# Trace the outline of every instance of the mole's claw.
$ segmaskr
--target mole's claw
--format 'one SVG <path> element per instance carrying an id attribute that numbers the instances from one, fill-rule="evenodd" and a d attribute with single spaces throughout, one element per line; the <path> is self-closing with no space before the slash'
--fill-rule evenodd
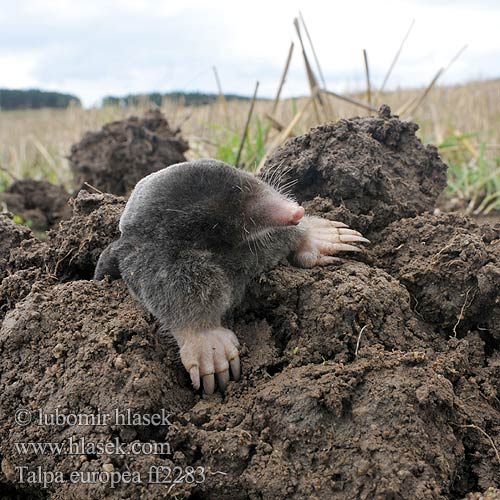
<path id="1" fill-rule="evenodd" d="M 359 233 L 355 231 L 344 232 L 345 230 L 331 230 L 327 232 L 316 232 L 312 235 L 312 239 L 317 243 L 326 242 L 334 243 L 343 242 L 357 242 L 370 243 L 370 241 L 364 237 Z"/>
<path id="2" fill-rule="evenodd" d="M 339 228 L 337 232 L 341 235 L 351 234 L 352 235 L 362 236 L 363 235 L 359 232 L 355 230 L 348 228 Z"/>
<path id="3" fill-rule="evenodd" d="M 354 235 L 340 235 L 340 241 L 343 242 L 359 242 L 370 243 L 370 241 L 362 236 Z"/>
<path id="4" fill-rule="evenodd" d="M 229 370 L 224 370 L 224 371 L 217 373 L 216 372 L 218 386 L 221 392 L 224 392 L 230 379 Z"/>
<path id="5" fill-rule="evenodd" d="M 355 246 L 344 243 L 335 243 L 328 246 L 328 251 L 334 253 L 344 251 L 356 252 L 360 252 L 363 250 Z"/>
<path id="6" fill-rule="evenodd" d="M 330 227 L 339 228 L 349 228 L 347 227 L 349 226 L 344 223 L 321 218 L 322 217 L 308 217 L 308 222 L 313 222 L 313 223 L 316 227 L 327 228 L 332 228 Z"/>
<path id="7" fill-rule="evenodd" d="M 236 358 L 230 360 L 231 371 L 233 375 L 234 380 L 238 380 L 239 379 L 241 374 L 241 370 L 240 361 L 238 356 L 234 357 Z"/>
<path id="8" fill-rule="evenodd" d="M 176 332 L 176 337 L 180 345 L 181 360 L 184 366 L 189 372 L 194 389 L 198 389 L 202 386 L 205 393 L 210 394 L 214 393 L 216 380 L 221 391 L 224 391 L 229 381 L 231 368 L 234 379 L 238 379 L 240 375 L 240 366 L 238 349 L 239 345 L 238 339 L 232 331 L 221 327 L 217 327 L 209 330 Z"/>
<path id="9" fill-rule="evenodd" d="M 213 394 L 215 389 L 215 385 L 214 374 L 212 373 L 210 374 L 205 375 L 202 377 L 203 381 L 203 389 L 206 394 Z"/>
<path id="10" fill-rule="evenodd" d="M 200 387 L 200 379 L 199 370 L 197 365 L 195 365 L 190 368 L 189 372 L 192 384 L 195 390 L 198 390 Z"/>
<path id="11" fill-rule="evenodd" d="M 295 262 L 302 267 L 309 268 L 319 265 L 325 265 L 339 261 L 329 256 L 341 252 L 362 252 L 362 249 L 350 243 L 370 243 L 370 241 L 364 237 L 358 231 L 351 229 L 345 224 L 316 217 L 306 217 L 303 222 L 302 225 L 306 230 L 302 241 L 294 256 Z"/>

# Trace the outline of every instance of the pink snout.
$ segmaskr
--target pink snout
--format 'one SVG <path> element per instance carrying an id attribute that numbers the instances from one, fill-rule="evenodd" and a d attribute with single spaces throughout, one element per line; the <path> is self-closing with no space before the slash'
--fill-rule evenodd
<path id="1" fill-rule="evenodd" d="M 303 217 L 305 212 L 304 208 L 301 206 L 296 206 L 298 207 L 291 211 L 291 215 L 289 224 L 292 225 L 297 225 Z"/>
<path id="2" fill-rule="evenodd" d="M 297 225 L 304 216 L 304 208 L 298 205 L 298 204 L 283 197 L 276 196 L 271 199 L 267 208 L 270 216 L 272 225 L 277 226 L 284 226 Z"/>

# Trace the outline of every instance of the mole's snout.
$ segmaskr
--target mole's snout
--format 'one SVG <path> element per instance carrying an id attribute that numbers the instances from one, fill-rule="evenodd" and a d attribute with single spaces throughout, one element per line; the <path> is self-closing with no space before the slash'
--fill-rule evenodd
<path id="1" fill-rule="evenodd" d="M 255 220 L 259 221 L 260 227 L 258 228 L 266 227 L 270 228 L 274 227 L 293 226 L 298 224 L 304 216 L 305 210 L 296 202 L 270 189 L 265 195 L 260 198 L 254 199 L 251 204 L 247 207 L 247 212 L 251 221 L 255 224 Z"/>
<path id="2" fill-rule="evenodd" d="M 286 226 L 297 225 L 304 216 L 304 208 L 296 203 L 285 198 L 276 196 L 271 201 L 267 208 L 273 226 Z"/>
<path id="3" fill-rule="evenodd" d="M 305 212 L 304 208 L 302 206 L 298 206 L 293 212 L 291 215 L 290 221 L 290 225 L 297 225 L 303 217 Z"/>

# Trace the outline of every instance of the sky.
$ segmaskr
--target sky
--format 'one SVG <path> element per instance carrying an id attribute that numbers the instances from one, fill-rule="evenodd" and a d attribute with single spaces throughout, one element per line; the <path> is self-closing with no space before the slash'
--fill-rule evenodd
<path id="1" fill-rule="evenodd" d="M 464 45 L 468 47 L 443 76 L 441 83 L 452 84 L 478 79 L 500 77 L 500 0 L 408 0 L 376 2 L 372 0 L 327 1 L 311 0 L 266 1 L 183 0 L 0 0 L 0 88 L 39 88 L 76 94 L 87 107 L 97 104 L 103 96 L 155 91 L 166 92 L 176 90 L 218 92 L 212 68 L 216 66 L 224 92 L 251 95 L 257 79 L 260 83 L 259 96 L 272 97 L 276 92 L 290 43 L 295 41 L 295 49 L 283 96 L 302 95 L 309 93 L 304 64 L 293 21 L 300 11 L 305 19 L 329 89 L 336 91 L 352 91 L 364 88 L 363 48 L 367 50 L 373 88 L 379 87 L 411 23 L 416 21 L 388 83 L 387 88 L 423 86 L 429 83 L 439 68 L 448 64 Z"/>

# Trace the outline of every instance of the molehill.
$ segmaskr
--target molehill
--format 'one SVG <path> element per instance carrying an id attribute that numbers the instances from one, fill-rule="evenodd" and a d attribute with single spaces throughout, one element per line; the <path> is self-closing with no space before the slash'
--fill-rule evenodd
<path id="1" fill-rule="evenodd" d="M 250 285 L 244 303 L 235 312 L 230 325 L 241 339 L 244 376 L 223 395 L 204 397 L 192 392 L 172 342 L 158 332 L 155 322 L 129 295 L 122 281 L 89 281 L 100 252 L 115 236 L 124 198 L 81 191 L 73 204 L 74 216 L 40 242 L 6 218 L 0 219 L 0 229 L 11 244 L 10 254 L 0 247 L 2 326 L 0 332 L 0 396 L 2 473 L 0 486 L 17 498 L 70 499 L 103 498 L 282 499 L 454 499 L 499 498 L 500 489 L 500 303 L 500 226 L 479 225 L 458 215 L 432 215 L 435 200 L 445 185 L 445 168 L 434 147 L 424 147 L 415 136 L 416 125 L 399 121 L 384 108 L 378 117 L 356 118 L 322 126 L 285 143 L 267 162 L 262 175 L 284 183 L 297 179 L 291 190 L 310 212 L 343 221 L 369 235 L 373 242 L 367 254 L 339 265 L 308 270 L 282 265 L 262 275 Z M 24 426 L 15 425 L 14 414 L 20 408 L 74 414 L 112 413 L 115 409 L 148 415 L 166 409 L 171 415 L 169 425 L 38 426 L 35 421 Z M 18 453 L 15 442 L 59 442 L 71 438 L 93 443 L 116 440 L 123 445 L 169 443 L 170 453 L 111 454 L 85 453 L 77 455 Z M 140 485 L 69 482 L 73 471 L 83 474 L 137 472 L 143 481 Z M 19 483 L 16 465 L 62 473 L 64 482 L 40 486 Z M 152 465 L 168 467 L 184 478 L 178 485 L 148 483 Z M 187 467 L 205 467 L 205 481 L 187 483 Z"/>
<path id="2" fill-rule="evenodd" d="M 117 121 L 104 126 L 100 131 L 87 133 L 80 142 L 72 146 L 71 153 L 69 157 L 70 165 L 76 181 L 80 185 L 85 182 L 102 191 L 119 195 L 127 195 L 142 177 L 173 164 L 186 161 L 183 153 L 188 150 L 188 144 L 181 138 L 179 130 L 172 130 L 166 119 L 159 110 L 154 110 L 146 114 L 144 118 L 131 117 L 127 120 Z"/>

